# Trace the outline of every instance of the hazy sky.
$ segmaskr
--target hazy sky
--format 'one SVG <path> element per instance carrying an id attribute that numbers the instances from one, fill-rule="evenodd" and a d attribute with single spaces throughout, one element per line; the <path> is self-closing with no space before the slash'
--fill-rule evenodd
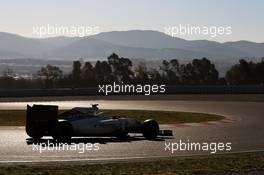
<path id="1" fill-rule="evenodd" d="M 263 18 L 264 0 L 171 0 L 73 0 L 42 0 L 44 1 L 28 0 L 24 1 L 20 0 L 9 0 L 7 1 L 2 1 L 0 7 L 0 31 L 19 34 L 24 36 L 37 37 L 33 33 L 33 27 L 50 24 L 52 25 L 75 26 L 99 26 L 99 31 L 126 30 L 139 29 L 146 30 L 144 29 L 163 31 L 165 26 L 177 26 L 180 24 L 186 25 L 207 26 L 232 26 L 232 34 L 225 36 L 213 38 L 207 35 L 187 35 L 181 37 L 188 39 L 205 39 L 221 41 L 226 41 L 247 40 L 259 42 L 264 42 L 264 22 Z"/>

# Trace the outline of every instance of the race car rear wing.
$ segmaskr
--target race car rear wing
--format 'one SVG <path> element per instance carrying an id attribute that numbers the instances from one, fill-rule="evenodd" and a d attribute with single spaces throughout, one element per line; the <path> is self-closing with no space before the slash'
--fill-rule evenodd
<path id="1" fill-rule="evenodd" d="M 37 137 L 41 136 L 46 135 L 51 126 L 58 121 L 58 106 L 44 105 L 35 105 L 31 106 L 27 105 L 26 124 L 26 131 L 29 136 L 33 137 Z"/>

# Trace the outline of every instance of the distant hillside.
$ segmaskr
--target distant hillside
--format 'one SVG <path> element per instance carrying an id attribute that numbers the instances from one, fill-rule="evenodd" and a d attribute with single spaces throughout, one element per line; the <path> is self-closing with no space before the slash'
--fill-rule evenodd
<path id="1" fill-rule="evenodd" d="M 256 57 L 264 57 L 264 43 L 257 43 L 246 41 L 220 43 L 206 40 L 186 40 L 169 36 L 163 33 L 155 31 L 131 30 L 133 31 L 117 31 L 100 33 L 96 35 L 81 38 L 79 37 L 56 37 L 39 39 L 22 37 L 18 35 L 8 33 L 0 32 L 0 59 L 19 58 L 30 58 L 53 59 L 72 60 L 81 57 L 85 59 L 94 59 L 105 58 L 113 52 L 115 52 L 124 57 L 135 58 L 144 58 L 145 60 L 162 59 L 167 59 L 176 58 L 181 60 L 205 57 L 218 61 L 232 59 L 237 59 L 243 57 L 254 58 Z"/>

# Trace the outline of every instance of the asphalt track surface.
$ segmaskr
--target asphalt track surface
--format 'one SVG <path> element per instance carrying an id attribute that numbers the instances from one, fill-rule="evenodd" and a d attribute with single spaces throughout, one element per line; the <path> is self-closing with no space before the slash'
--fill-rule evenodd
<path id="1" fill-rule="evenodd" d="M 207 155 L 211 154 L 210 151 L 203 151 L 187 150 L 189 151 L 178 150 L 173 153 L 167 149 L 165 152 L 165 143 L 175 143 L 179 144 L 180 140 L 186 143 L 217 143 L 221 142 L 226 143 L 231 142 L 232 149 L 229 151 L 217 151 L 217 153 L 231 153 L 238 152 L 259 151 L 264 149 L 264 103 L 252 102 L 231 102 L 197 101 L 112 101 L 101 100 L 96 101 L 76 101 L 54 102 L 37 102 L 34 104 L 55 104 L 60 106 L 60 109 L 68 109 L 75 106 L 88 106 L 93 103 L 99 103 L 101 108 L 110 109 L 133 109 L 156 110 L 181 111 L 211 113 L 223 115 L 228 119 L 217 122 L 207 122 L 198 124 L 174 125 L 162 125 L 160 128 L 173 129 L 174 137 L 162 137 L 154 141 L 144 140 L 141 136 L 133 135 L 129 140 L 118 140 L 114 138 L 74 138 L 71 144 L 77 147 L 85 144 L 98 143 L 99 150 L 89 150 L 89 148 L 82 153 L 82 149 L 74 150 L 74 148 L 66 150 L 58 150 L 59 147 L 55 147 L 50 143 L 50 150 L 43 150 L 42 153 L 33 146 L 32 142 L 25 133 L 24 127 L 0 127 L 0 162 L 29 162 L 52 161 L 79 161 L 83 160 L 88 161 L 125 160 L 131 159 L 152 158 L 178 156 Z M 20 103 L 0 103 L 0 109 L 25 109 L 26 104 L 33 104 L 34 102 L 29 103 L 24 102 Z M 43 144 L 42 148 L 46 149 L 47 142 L 53 143 L 48 137 L 42 140 L 41 144 Z"/>

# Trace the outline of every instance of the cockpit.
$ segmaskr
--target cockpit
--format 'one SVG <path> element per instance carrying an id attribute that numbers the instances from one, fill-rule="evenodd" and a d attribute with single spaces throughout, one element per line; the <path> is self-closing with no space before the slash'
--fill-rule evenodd
<path id="1" fill-rule="evenodd" d="M 59 118 L 61 119 L 74 120 L 78 120 L 86 118 L 92 118 L 104 115 L 104 113 L 99 111 L 96 103 L 95 105 L 91 105 L 93 106 L 88 108 L 84 107 L 77 107 L 73 108 L 70 110 L 64 112 L 60 114 L 59 113 Z"/>

